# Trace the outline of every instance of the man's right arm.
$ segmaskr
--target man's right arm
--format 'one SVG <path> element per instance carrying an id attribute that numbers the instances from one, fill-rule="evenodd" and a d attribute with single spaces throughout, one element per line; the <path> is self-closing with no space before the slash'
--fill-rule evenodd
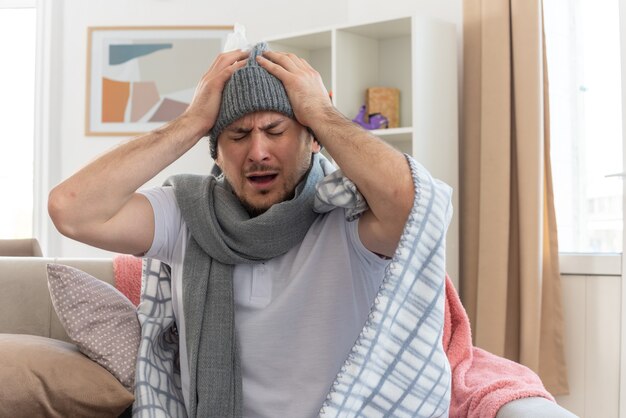
<path id="1" fill-rule="evenodd" d="M 194 146 L 212 127 L 219 111 L 223 87 L 234 71 L 244 65 L 249 52 L 234 51 L 220 55 L 200 81 L 191 104 L 184 114 L 160 128 L 122 144 L 98 158 L 50 191 L 48 206 L 49 213 L 57 229 L 63 234 L 71 238 L 96 247 L 115 252 L 133 254 L 143 254 L 150 248 L 154 233 L 154 222 L 152 208 L 146 197 L 136 193 L 137 189 Z"/>
<path id="2" fill-rule="evenodd" d="M 51 191 L 48 204 L 49 213 L 57 229 L 63 234 L 71 238 L 99 248 L 121 253 L 140 254 L 148 250 L 152 242 L 154 231 L 154 221 L 151 205 L 143 195 L 137 194 L 136 190 L 191 148 L 205 132 L 195 132 L 195 124 L 183 116 L 159 129 L 134 139 L 113 149 L 80 170 Z"/>

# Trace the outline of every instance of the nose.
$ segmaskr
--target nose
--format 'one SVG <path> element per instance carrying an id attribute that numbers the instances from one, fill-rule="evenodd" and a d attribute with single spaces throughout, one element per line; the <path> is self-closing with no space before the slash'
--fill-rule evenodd
<path id="1" fill-rule="evenodd" d="M 252 162 L 260 162 L 269 160 L 270 156 L 269 149 L 269 142 L 266 137 L 264 133 L 257 130 L 251 132 L 251 137 L 249 142 L 250 146 L 248 152 L 248 159 Z"/>

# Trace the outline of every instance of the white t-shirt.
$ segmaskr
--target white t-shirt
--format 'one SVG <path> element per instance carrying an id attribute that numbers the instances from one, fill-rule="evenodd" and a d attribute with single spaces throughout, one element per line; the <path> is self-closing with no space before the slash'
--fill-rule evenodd
<path id="1" fill-rule="evenodd" d="M 235 265 L 234 272 L 235 326 L 239 341 L 241 361 L 244 417 L 316 417 L 333 381 L 364 325 L 388 263 L 365 248 L 358 237 L 358 221 L 346 222 L 343 209 L 336 209 L 320 217 L 313 223 L 303 241 L 285 254 L 262 263 Z M 182 218 L 172 188 L 160 187 L 141 191 L 152 204 L 155 220 L 155 236 L 152 246 L 145 256 L 161 260 L 171 266 L 173 305 L 181 342 L 186 341 L 182 296 L 182 274 L 185 249 L 189 232 Z M 181 375 L 185 400 L 188 406 L 189 389 L 189 376 L 186 344 L 180 344 Z"/>

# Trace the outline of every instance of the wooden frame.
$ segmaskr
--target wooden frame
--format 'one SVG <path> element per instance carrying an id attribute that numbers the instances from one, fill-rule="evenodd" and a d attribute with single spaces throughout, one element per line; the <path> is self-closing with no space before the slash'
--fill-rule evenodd
<path id="1" fill-rule="evenodd" d="M 88 27 L 85 130 L 85 136 L 131 136 L 150 131 L 157 128 L 181 113 L 191 101 L 196 85 L 217 55 L 223 50 L 227 35 L 232 32 L 233 26 L 126 26 L 122 27 Z"/>

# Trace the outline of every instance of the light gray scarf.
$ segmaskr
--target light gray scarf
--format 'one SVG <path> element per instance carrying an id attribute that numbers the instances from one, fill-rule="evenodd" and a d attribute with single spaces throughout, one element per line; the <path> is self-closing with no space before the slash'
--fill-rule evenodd
<path id="1" fill-rule="evenodd" d="M 309 172 L 296 188 L 294 198 L 275 205 L 262 215 L 251 218 L 222 176 L 177 175 L 168 179 L 165 184 L 173 186 L 178 204 L 190 232 L 183 268 L 183 304 L 186 326 L 186 338 L 190 376 L 190 395 L 188 416 L 193 417 L 242 417 L 242 380 L 234 321 L 233 276 L 234 265 L 241 263 L 258 263 L 284 254 L 302 241 L 318 214 L 312 211 L 317 182 L 335 169 L 320 153 L 314 155 Z"/>

